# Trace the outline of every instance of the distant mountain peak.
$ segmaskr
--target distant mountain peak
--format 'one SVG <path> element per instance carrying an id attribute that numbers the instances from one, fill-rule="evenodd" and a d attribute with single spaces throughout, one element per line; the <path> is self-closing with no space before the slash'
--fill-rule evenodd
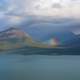
<path id="1" fill-rule="evenodd" d="M 19 28 L 15 27 L 11 27 L 5 30 L 0 32 L 0 36 L 7 36 L 7 37 L 15 35 L 18 37 L 28 37 L 30 36 Z"/>
<path id="2" fill-rule="evenodd" d="M 29 45 L 30 41 L 32 41 L 31 37 L 26 33 L 18 28 L 10 27 L 12 28 L 9 28 L 5 30 L 0 32 L 0 46 L 1 44 L 0 49 L 4 49 L 2 50 L 6 49 L 10 49 L 19 48 L 23 46 Z"/>

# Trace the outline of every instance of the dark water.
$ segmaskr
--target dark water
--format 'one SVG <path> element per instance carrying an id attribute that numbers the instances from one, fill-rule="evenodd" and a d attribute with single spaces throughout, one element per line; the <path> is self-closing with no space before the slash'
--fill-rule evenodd
<path id="1" fill-rule="evenodd" d="M 27 55 L 35 55 L 33 54 L 37 55 L 35 54 L 39 55 L 37 54 L 42 55 L 80 55 L 80 48 L 54 48 L 56 49 L 50 48 L 38 48 L 28 47 L 24 47 L 24 48 L 12 50 L 6 51 L 6 53 L 10 54 L 8 53 L 12 54 L 16 54 Z M 4 53 L 4 52 L 3 51 L 3 53 Z"/>
<path id="2" fill-rule="evenodd" d="M 8 52 L 1 52 L 0 55 L 0 80 L 80 80 L 80 56 L 76 56 L 76 55 L 73 56 L 69 55 L 71 56 L 67 55 L 55 55 L 57 56 L 51 55 L 42 55 L 38 54 L 26 55 L 22 55 L 22 51 L 21 54 L 19 50 L 19 52 L 15 52 L 15 54 L 12 50 L 12 52 L 10 51 Z M 29 52 L 24 52 L 27 53 Z"/>

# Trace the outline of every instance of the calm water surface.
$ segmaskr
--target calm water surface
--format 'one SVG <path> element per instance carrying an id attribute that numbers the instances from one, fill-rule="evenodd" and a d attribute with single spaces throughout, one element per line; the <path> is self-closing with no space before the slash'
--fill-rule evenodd
<path id="1" fill-rule="evenodd" d="M 80 80 L 80 56 L 54 56 L 52 55 L 53 56 L 49 55 L 51 56 L 45 55 L 27 55 L 23 56 L 25 55 L 8 54 L 1 54 L 0 57 L 0 80 Z"/>

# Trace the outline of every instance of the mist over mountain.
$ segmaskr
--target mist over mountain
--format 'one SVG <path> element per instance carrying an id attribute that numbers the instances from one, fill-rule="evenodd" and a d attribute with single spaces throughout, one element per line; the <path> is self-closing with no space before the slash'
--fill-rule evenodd
<path id="1" fill-rule="evenodd" d="M 47 48 L 51 48 L 49 47 L 54 48 L 63 47 L 63 48 L 67 47 L 65 48 L 70 47 L 70 48 L 73 47 L 80 47 L 80 36 L 79 35 L 75 35 L 74 33 L 67 31 L 57 31 L 56 33 L 56 31 L 46 34 L 48 33 L 44 34 L 43 35 L 43 36 L 38 34 L 34 34 L 36 35 L 36 39 L 34 35 L 34 39 L 32 35 L 30 35 L 26 32 L 25 32 L 19 28 L 10 28 L 8 29 L 7 29 L 3 31 L 0 32 L 0 46 L 1 44 L 0 49 L 12 49 L 13 47 L 13 49 L 17 48 L 21 48 L 26 46 L 31 47 L 36 47 Z M 41 33 L 42 35 L 42 32 Z"/>
<path id="2" fill-rule="evenodd" d="M 56 36 L 57 37 L 58 37 L 61 42 L 61 38 L 63 38 L 63 42 L 67 43 L 65 42 L 68 41 L 69 42 L 70 41 L 74 42 L 76 39 L 74 38 L 78 36 L 76 36 L 77 32 L 79 32 L 80 28 L 80 23 L 76 20 L 68 18 L 57 18 L 53 17 L 55 18 L 47 17 L 45 17 L 41 18 L 43 17 L 28 16 L 26 20 L 26 17 L 25 20 L 23 20 L 21 24 L 17 26 L 20 26 L 18 27 L 22 29 L 30 35 L 34 40 L 39 41 L 45 41 Z"/>
<path id="3" fill-rule="evenodd" d="M 12 30 L 13 30 L 17 31 L 14 33 L 17 37 L 14 37 L 11 41 L 11 38 L 7 37 L 5 40 L 7 39 L 9 43 L 10 42 L 13 40 L 15 41 L 16 40 L 18 41 L 16 43 L 20 41 L 23 41 L 19 43 L 22 45 L 20 46 L 24 46 L 23 44 L 25 44 L 25 46 L 31 46 L 31 47 L 35 46 L 37 47 L 41 47 L 43 46 L 48 48 L 48 45 L 50 48 L 50 46 L 54 48 L 55 44 L 57 48 L 58 47 L 62 47 L 60 46 L 67 47 L 76 47 L 78 46 L 79 48 L 80 39 L 78 35 L 79 35 L 80 25 L 80 23 L 78 21 L 71 18 L 60 18 L 50 17 L 34 16 L 24 16 L 24 19 L 18 24 L 16 24 L 9 26 L 2 31 L 1 31 L 0 35 L 3 36 L 3 35 L 6 36 L 9 34 L 5 33 L 8 29 L 11 33 L 11 36 L 13 31 Z M 14 29 L 11 30 L 11 28 L 13 27 Z M 1 37 L 0 37 L 1 40 L 3 38 Z M 25 40 L 22 39 L 26 38 L 25 39 Z M 16 39 L 14 38 L 18 38 Z"/>

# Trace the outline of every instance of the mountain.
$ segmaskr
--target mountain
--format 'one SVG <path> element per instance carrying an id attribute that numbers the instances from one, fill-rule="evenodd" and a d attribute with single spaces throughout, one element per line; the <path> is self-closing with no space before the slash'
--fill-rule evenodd
<path id="1" fill-rule="evenodd" d="M 18 27 L 22 29 L 26 32 L 30 34 L 32 37 L 32 38 L 36 40 L 36 39 L 42 41 L 45 39 L 43 38 L 48 36 L 46 35 L 50 35 L 54 33 L 55 32 L 62 31 L 60 30 L 65 31 L 71 31 L 75 32 L 75 30 L 79 29 L 80 31 L 80 26 L 79 28 L 80 24 L 80 23 L 73 19 L 67 18 L 55 18 L 48 16 L 50 17 L 43 17 L 39 16 L 41 17 L 38 17 L 34 16 L 36 17 L 30 16 L 26 18 L 25 16 L 25 20 L 22 21 L 18 26 Z"/>
<path id="2" fill-rule="evenodd" d="M 35 40 L 30 36 L 32 35 L 30 35 L 27 33 L 26 33 L 20 29 L 18 28 L 11 27 L 11 28 L 5 30 L 0 32 L 0 50 L 4 50 L 13 49 L 25 47 L 30 47 L 45 48 L 57 48 L 61 47 L 65 48 L 70 47 L 68 48 L 75 47 L 80 47 L 80 35 L 76 35 L 71 32 L 53 32 L 53 34 L 49 34 L 43 38 L 45 39 L 41 41 Z"/>
<path id="3" fill-rule="evenodd" d="M 22 32 L 19 28 L 14 28 L 12 27 L 8 29 L 1 32 L 0 33 L 0 49 L 9 49 L 20 48 L 24 46 L 29 45 L 29 43 L 33 42 L 32 41 L 32 40 L 28 34 L 26 32 L 25 34 L 23 30 Z M 25 45 L 25 43 L 26 43 L 26 44 Z"/>
<path id="4" fill-rule="evenodd" d="M 74 43 L 74 47 L 79 48 L 80 48 L 80 35 L 76 35 L 77 37 L 77 39 Z"/>
<path id="5" fill-rule="evenodd" d="M 58 47 L 62 46 L 67 47 L 71 47 L 76 46 L 76 43 L 80 41 L 80 38 L 79 40 L 78 36 L 71 32 L 67 31 L 68 32 L 64 31 L 57 31 L 59 32 L 54 32 L 50 34 L 49 34 L 46 36 L 44 38 L 41 42 L 49 45 L 54 45 Z"/>
<path id="6" fill-rule="evenodd" d="M 5 30 L 0 32 L 0 50 L 4 50 L 13 49 L 20 48 L 28 46 L 29 47 L 35 47 L 44 48 L 48 48 L 48 45 L 46 44 L 41 43 L 43 42 L 36 41 L 31 38 L 30 35 L 29 35 L 20 29 L 18 28 L 11 27 L 11 28 Z M 52 46 L 51 45 L 51 47 L 52 47 Z M 53 45 L 53 47 L 54 47 L 54 46 Z"/>

